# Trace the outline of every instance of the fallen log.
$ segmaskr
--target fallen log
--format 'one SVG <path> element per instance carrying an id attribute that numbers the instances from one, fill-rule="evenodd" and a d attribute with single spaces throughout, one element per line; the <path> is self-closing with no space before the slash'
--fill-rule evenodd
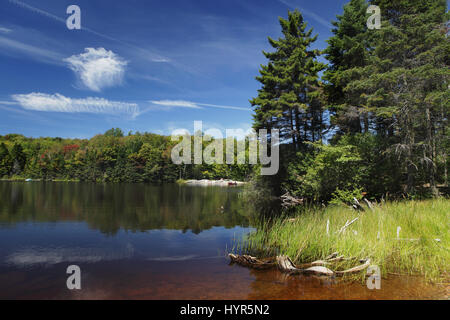
<path id="1" fill-rule="evenodd" d="M 324 275 L 331 276 L 334 274 L 333 271 L 325 267 L 321 266 L 313 266 L 306 269 L 301 269 L 296 267 L 289 257 L 285 256 L 277 256 L 277 262 L 279 269 L 283 272 L 290 274 L 307 274 Z"/>
<path id="2" fill-rule="evenodd" d="M 354 267 L 343 271 L 336 271 L 336 275 L 341 276 L 346 274 L 350 274 L 362 271 L 369 267 L 370 263 L 370 259 L 366 259 L 364 263 L 359 266 Z"/>
<path id="3" fill-rule="evenodd" d="M 303 273 L 309 273 L 319 275 L 333 276 L 334 274 L 335 273 L 331 270 L 325 267 L 321 266 L 314 266 L 304 270 Z"/>
<path id="4" fill-rule="evenodd" d="M 232 263 L 234 263 L 247 267 L 257 269 L 265 269 L 272 268 L 276 266 L 275 262 L 271 260 L 263 261 L 249 255 L 239 255 L 231 254 L 231 253 L 228 255 Z"/>
<path id="5" fill-rule="evenodd" d="M 339 253 L 337 252 L 335 252 L 325 258 L 325 260 L 327 260 L 332 259 L 337 257 Z"/>
<path id="6" fill-rule="evenodd" d="M 313 266 L 323 266 L 329 264 L 329 262 L 322 260 L 318 260 L 313 262 L 310 264 Z"/>
<path id="7" fill-rule="evenodd" d="M 278 256 L 276 257 L 278 268 L 282 271 L 288 273 L 296 273 L 300 272 L 301 269 L 298 269 L 294 264 L 291 259 L 287 256 Z"/>
<path id="8" fill-rule="evenodd" d="M 337 253 L 329 256 L 334 257 L 327 260 L 320 260 L 307 264 L 296 266 L 288 256 L 278 256 L 274 259 L 261 260 L 248 255 L 238 255 L 229 253 L 230 258 L 232 263 L 236 263 L 243 266 L 256 269 L 266 269 L 276 267 L 282 272 L 289 275 L 302 274 L 310 274 L 322 276 L 331 276 L 335 275 L 340 276 L 356 273 L 364 270 L 370 266 L 370 259 L 361 259 L 360 261 L 361 265 L 342 271 L 334 271 L 324 266 L 332 263 L 333 262 L 344 260 L 349 260 L 349 258 L 345 258 L 342 256 L 336 257 Z"/>

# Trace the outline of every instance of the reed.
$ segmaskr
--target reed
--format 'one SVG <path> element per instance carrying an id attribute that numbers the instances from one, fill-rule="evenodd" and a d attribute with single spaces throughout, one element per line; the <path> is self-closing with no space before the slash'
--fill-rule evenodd
<path id="1" fill-rule="evenodd" d="M 306 211 L 300 210 L 295 214 L 260 221 L 255 231 L 242 238 L 234 248 L 241 252 L 261 257 L 280 255 L 287 255 L 296 263 L 304 263 L 324 258 L 335 251 L 346 257 L 363 258 L 370 258 L 373 264 L 379 266 L 383 276 L 392 273 L 414 275 L 421 275 L 432 281 L 438 281 L 444 278 L 448 280 L 450 256 L 449 249 L 450 231 L 449 233 L 450 199 L 436 199 L 435 200 L 391 202 L 375 205 L 373 209 L 359 212 L 346 207 L 338 206 L 323 208 L 310 208 Z M 347 268 L 356 262 L 345 261 L 335 268 Z M 339 229 L 356 218 L 357 220 L 339 234 Z M 397 238 L 398 227 L 402 228 Z"/>

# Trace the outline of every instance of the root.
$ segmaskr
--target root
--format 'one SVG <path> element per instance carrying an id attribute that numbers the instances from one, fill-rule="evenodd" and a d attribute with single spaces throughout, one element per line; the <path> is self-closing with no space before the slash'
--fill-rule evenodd
<path id="1" fill-rule="evenodd" d="M 350 259 L 343 256 L 338 256 L 338 253 L 334 253 L 323 260 L 319 260 L 309 263 L 296 266 L 288 256 L 278 256 L 274 259 L 272 258 L 263 260 L 247 255 L 238 255 L 229 253 L 229 257 L 232 263 L 236 263 L 242 266 L 255 269 L 266 269 L 278 267 L 281 272 L 291 275 L 300 274 L 326 276 L 342 276 L 348 274 L 353 274 L 364 270 L 370 266 L 370 259 L 366 259 L 360 260 L 361 265 L 342 271 L 334 271 L 325 266 L 337 262 Z"/>

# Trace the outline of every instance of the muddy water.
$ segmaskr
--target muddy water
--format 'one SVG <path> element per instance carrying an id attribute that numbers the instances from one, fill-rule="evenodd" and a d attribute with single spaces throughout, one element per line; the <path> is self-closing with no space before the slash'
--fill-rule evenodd
<path id="1" fill-rule="evenodd" d="M 448 287 L 428 285 L 416 277 L 391 277 L 381 280 L 381 290 L 370 290 L 361 283 L 344 283 L 331 279 L 311 277 L 286 277 L 275 270 L 257 271 L 230 264 L 224 257 L 225 250 L 238 238 L 251 230 L 251 219 L 239 195 L 240 190 L 233 188 L 211 188 L 181 187 L 174 185 L 157 187 L 145 185 L 108 185 L 53 183 L 0 183 L 0 299 L 369 299 L 448 299 Z M 74 264 L 81 268 L 81 290 L 71 291 L 66 288 L 67 267 Z"/>

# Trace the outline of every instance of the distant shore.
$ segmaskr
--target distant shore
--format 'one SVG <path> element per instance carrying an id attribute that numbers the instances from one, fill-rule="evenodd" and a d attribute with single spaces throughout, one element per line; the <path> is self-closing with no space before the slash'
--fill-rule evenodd
<path id="1" fill-rule="evenodd" d="M 181 185 L 200 186 L 220 186 L 224 187 L 231 186 L 243 186 L 246 182 L 228 179 L 212 180 L 205 179 L 199 180 L 185 180 L 181 179 L 176 181 L 176 183 Z M 60 182 L 84 182 L 76 179 L 45 179 L 39 178 L 35 179 L 20 177 L 13 177 L 11 178 L 1 178 L 0 182 Z M 98 181 L 94 183 L 103 183 Z M 89 180 L 85 182 L 90 182 Z"/>
<path id="2" fill-rule="evenodd" d="M 220 186 L 224 187 L 231 186 L 241 186 L 245 184 L 245 182 L 233 180 L 226 179 L 214 180 L 203 179 L 201 180 L 178 180 L 177 183 L 180 184 L 188 185 L 193 186 Z"/>

